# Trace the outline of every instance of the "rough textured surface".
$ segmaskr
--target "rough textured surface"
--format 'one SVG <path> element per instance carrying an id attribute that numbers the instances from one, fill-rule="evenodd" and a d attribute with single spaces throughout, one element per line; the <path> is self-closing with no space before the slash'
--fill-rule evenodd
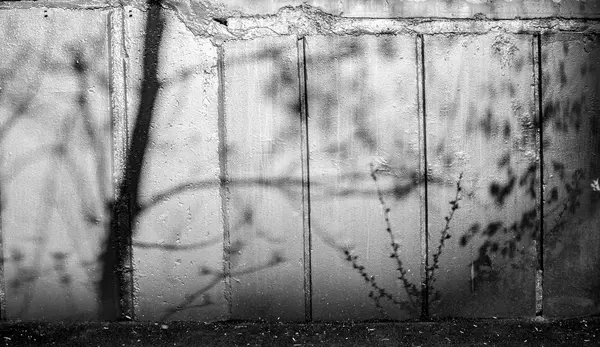
<path id="1" fill-rule="evenodd" d="M 590 181 L 600 178 L 600 140 L 598 136 L 600 120 L 600 84 L 598 77 L 600 70 L 600 38 L 596 36 L 572 35 L 551 35 L 542 37 L 542 68 L 544 140 L 544 218 L 544 315 L 556 316 L 587 315 L 600 313 L 600 235 L 597 230 L 600 223 L 600 192 L 590 191 Z"/>
<path id="2" fill-rule="evenodd" d="M 423 227 L 420 223 L 420 147 L 417 95 L 416 36 L 359 37 L 308 37 L 306 46 L 309 158 L 311 193 L 311 231 L 313 235 L 313 316 L 315 320 L 347 320 L 385 318 L 404 319 L 418 317 L 420 308 L 414 298 L 409 298 L 398 280 L 397 261 L 389 255 L 394 251 L 390 245 L 392 241 L 399 245 L 398 253 L 408 280 L 420 287 L 420 232 Z M 354 266 L 364 266 L 367 276 L 375 276 L 376 282 L 399 301 L 407 301 L 412 310 L 396 307 L 387 300 L 381 299 L 385 314 L 380 313 L 368 295 L 373 290 Z M 383 210 L 389 208 L 392 239 L 387 231 Z M 358 258 L 355 264 L 347 260 L 343 250 Z M 376 172 L 377 182 L 371 176 L 372 170 Z M 379 200 L 378 189 L 382 195 L 384 204 Z"/>
<path id="3" fill-rule="evenodd" d="M 276 13 L 281 7 L 307 4 L 328 13 L 344 17 L 355 18 L 365 17 L 370 18 L 413 18 L 417 17 L 460 18 L 483 17 L 498 19 L 536 18 L 551 17 L 576 18 L 600 18 L 600 1 L 596 0 L 497 0 L 493 1 L 477 0 L 403 0 L 392 1 L 386 0 L 222 0 L 162 0 L 165 7 L 184 9 L 186 12 L 222 16 L 230 15 L 239 16 L 265 15 Z M 113 7 L 123 4 L 144 7 L 146 0 L 89 0 L 83 1 L 61 0 L 39 0 L 37 1 L 21 1 L 9 4 L 0 3 L 0 7 L 18 7 L 22 8 L 41 7 L 85 8 L 89 9 Z"/>
<path id="4" fill-rule="evenodd" d="M 430 265 L 439 244 L 440 232 L 447 223 L 444 218 L 450 218 L 450 239 L 446 241 L 439 262 L 440 268 L 435 275 L 434 287 L 442 294 L 440 301 L 431 303 L 431 314 L 446 316 L 529 316 L 534 314 L 534 272 L 537 263 L 534 242 L 540 229 L 537 208 L 539 204 L 539 146 L 535 128 L 536 104 L 534 97 L 532 36 L 497 34 L 481 36 L 426 36 L 424 41 L 425 51 L 426 133 L 428 169 L 428 204 Z M 459 209 L 451 216 L 452 203 L 457 193 L 456 184 L 462 174 Z"/>
<path id="5" fill-rule="evenodd" d="M 462 34 L 487 33 L 501 31 L 516 33 L 533 33 L 553 31 L 599 32 L 597 21 L 560 19 L 554 17 L 535 19 L 505 20 L 486 19 L 481 17 L 462 19 L 419 18 L 350 18 L 337 16 L 329 14 L 309 5 L 301 5 L 294 7 L 283 7 L 276 14 L 263 16 L 239 17 L 225 14 L 188 11 L 188 9 L 178 7 L 174 8 L 189 28 L 198 35 L 212 37 L 215 41 L 235 39 L 246 39 L 265 36 L 290 35 L 304 36 L 309 35 L 324 35 L 415 34 L 419 33 L 426 34 Z"/>
<path id="6" fill-rule="evenodd" d="M 598 22 L 598 1 L 396 1 L 252 1 L 163 1 L 161 7 L 149 7 L 144 0 L 2 2 L 0 6 L 0 144 L 0 194 L 2 225 L 2 255 L 0 319 L 94 319 L 107 305 L 97 305 L 99 276 L 119 272 L 123 283 L 107 283 L 122 290 L 121 318 L 149 320 L 190 319 L 207 321 L 221 319 L 314 320 L 411 319 L 423 315 L 454 316 L 581 315 L 599 313 L 598 280 L 597 193 L 588 186 L 598 175 Z M 424 267 L 429 252 L 429 266 L 439 265 L 423 312 L 416 292 L 411 305 L 393 305 L 381 297 L 382 314 L 373 298 L 389 295 L 399 301 L 408 300 L 390 246 L 387 216 L 407 280 L 418 286 L 432 270 Z M 133 235 L 133 275 L 127 257 L 103 273 L 99 253 L 110 225 L 115 198 L 125 222 L 109 229 L 128 250 L 129 230 Z M 433 258 L 448 217 L 449 235 L 438 263 Z M 138 121 L 149 120 L 149 130 L 133 134 Z M 455 205 L 456 183 L 462 171 L 460 201 Z M 150 13 L 161 19 L 146 27 Z M 142 144 L 128 157 L 128 145 Z M 428 161 L 427 187 L 422 171 Z"/>
<path id="7" fill-rule="evenodd" d="M 228 184 L 228 198 L 225 207 L 229 221 L 230 255 L 232 318 L 295 321 L 304 321 L 304 277 L 302 187 L 301 127 L 298 103 L 298 77 L 296 39 L 292 37 L 281 37 L 227 43 L 224 47 L 225 118 L 222 126 L 226 132 L 226 153 Z"/>
<path id="8" fill-rule="evenodd" d="M 0 48 L 0 140 L 3 148 L 0 160 L 2 215 L 2 232 L 6 290 L 6 315 L 7 319 L 40 320 L 87 320 L 96 318 L 95 282 L 99 265 L 96 261 L 106 228 L 107 212 L 102 203 L 112 196 L 110 181 L 110 111 L 108 83 L 107 12 L 73 12 L 56 9 L 0 11 L 0 38 L 3 43 Z"/>
<path id="9" fill-rule="evenodd" d="M 217 50 L 208 40 L 196 39 L 170 12 L 164 12 L 164 34 L 160 47 L 149 47 L 159 52 L 158 78 L 161 88 L 154 107 L 140 194 L 140 200 L 143 210 L 134 222 L 133 253 L 135 264 L 135 279 L 138 304 L 136 316 L 140 320 L 180 319 L 214 320 L 226 317 L 226 305 L 221 278 L 223 250 L 223 232 L 219 192 L 219 172 L 217 114 L 218 79 L 217 66 Z M 125 48 L 127 56 L 127 82 L 128 110 L 136 111 L 139 103 L 145 19 L 145 12 L 126 7 L 125 16 Z M 135 113 L 128 113 L 128 123 L 133 125 Z"/>
<path id="10" fill-rule="evenodd" d="M 170 0 L 173 4 L 198 8 L 217 8 L 229 10 L 238 15 L 260 15 L 276 13 L 283 6 L 296 6 L 306 3 L 331 14 L 347 17 L 393 18 L 398 17 L 429 17 L 458 18 L 481 17 L 510 19 L 517 18 L 563 17 L 568 18 L 600 18 L 600 1 L 596 0 L 581 1 L 577 0 L 497 0 L 493 1 L 477 0 L 400 0 L 396 1 L 382 0 L 258 0 L 251 1 L 239 0 L 220 1 L 190 0 Z"/>

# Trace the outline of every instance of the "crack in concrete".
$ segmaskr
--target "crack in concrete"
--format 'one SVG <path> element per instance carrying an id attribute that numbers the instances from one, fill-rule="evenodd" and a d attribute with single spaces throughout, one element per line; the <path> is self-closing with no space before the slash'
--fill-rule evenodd
<path id="1" fill-rule="evenodd" d="M 247 15 L 227 9 L 224 5 L 206 1 L 165 0 L 161 3 L 164 9 L 174 13 L 195 36 L 210 39 L 215 46 L 220 46 L 223 42 L 233 40 L 246 40 L 272 36 L 295 36 L 300 37 L 318 35 L 357 35 L 440 34 L 465 35 L 498 32 L 517 34 L 541 34 L 559 32 L 584 33 L 600 34 L 600 19 L 568 19 L 556 17 L 531 19 L 496 19 L 479 16 L 461 19 L 428 17 L 424 18 L 353 18 L 330 14 L 306 3 L 296 6 L 284 6 L 275 14 Z M 122 0 L 91 0 L 80 2 L 55 0 L 40 2 L 20 2 L 0 3 L 0 10 L 16 10 L 38 8 L 47 8 L 67 10 L 109 10 L 131 8 L 146 12 L 148 6 L 145 0 L 126 1 Z"/>
<path id="2" fill-rule="evenodd" d="M 437 18 L 348 18 L 330 14 L 307 4 L 296 6 L 284 6 L 276 14 L 266 15 L 241 16 L 237 15 L 219 18 L 222 22 L 226 20 L 227 26 L 214 22 L 211 17 L 211 22 L 219 26 L 217 30 L 209 30 L 210 25 L 201 25 L 202 19 L 197 17 L 188 17 L 181 13 L 177 14 L 195 34 L 201 36 L 210 36 L 217 41 L 244 40 L 270 36 L 296 36 L 300 37 L 316 35 L 367 35 L 428 34 L 478 35 L 496 32 L 502 32 L 516 34 L 525 34 L 557 32 L 588 33 L 600 33 L 600 20 L 549 18 L 527 19 L 499 19 L 477 18 L 459 19 Z"/>

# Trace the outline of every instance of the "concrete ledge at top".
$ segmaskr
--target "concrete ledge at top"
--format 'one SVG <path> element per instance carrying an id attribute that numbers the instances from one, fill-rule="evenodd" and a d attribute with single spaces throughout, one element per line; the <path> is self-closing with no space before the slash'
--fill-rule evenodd
<path id="1" fill-rule="evenodd" d="M 559 17 L 568 18 L 600 18 L 600 0 L 434 0 L 250 0 L 166 0 L 173 3 L 187 3 L 192 7 L 203 6 L 223 9 L 234 12 L 240 15 L 263 15 L 277 13 L 279 9 L 285 6 L 297 6 L 304 3 L 318 8 L 327 13 L 344 17 L 412 18 L 419 17 L 460 18 L 483 17 L 494 19 L 537 18 Z"/>
<path id="2" fill-rule="evenodd" d="M 51 8 L 74 9 L 93 9 L 109 7 L 113 6 L 118 3 L 118 0 L 0 0 L 0 9 L 17 9 L 40 8 Z"/>
<path id="3" fill-rule="evenodd" d="M 233 15 L 242 16 L 264 15 L 275 14 L 283 7 L 307 4 L 330 14 L 343 17 L 398 18 L 420 18 L 425 17 L 448 18 L 474 18 L 505 19 L 548 18 L 557 17 L 575 19 L 600 19 L 600 0 L 161 0 L 164 6 L 169 7 L 193 9 L 193 12 L 213 15 L 220 14 L 224 17 Z M 142 6 L 150 0 L 39 0 L 37 1 L 0 1 L 0 8 L 31 7 L 93 8 L 112 7 L 125 5 Z"/>

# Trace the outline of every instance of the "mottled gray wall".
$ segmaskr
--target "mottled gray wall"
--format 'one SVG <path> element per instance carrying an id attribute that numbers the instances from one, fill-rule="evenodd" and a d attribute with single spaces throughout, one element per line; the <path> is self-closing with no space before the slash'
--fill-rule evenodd
<path id="1" fill-rule="evenodd" d="M 144 1 L 58 1 L 0 3 L 0 184 L 2 265 L 0 275 L 0 311 L 3 319 L 55 320 L 135 319 L 140 320 L 325 320 L 418 319 L 424 316 L 481 317 L 564 316 L 596 314 L 600 311 L 600 239 L 597 232 L 600 194 L 589 185 L 600 176 L 598 125 L 600 44 L 597 1 L 313 1 L 303 5 L 295 1 L 164 1 L 163 7 L 148 7 Z"/>

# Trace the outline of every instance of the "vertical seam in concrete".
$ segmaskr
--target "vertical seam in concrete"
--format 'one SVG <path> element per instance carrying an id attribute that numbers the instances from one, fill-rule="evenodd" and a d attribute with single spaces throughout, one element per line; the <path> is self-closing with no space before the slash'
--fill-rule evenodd
<path id="1" fill-rule="evenodd" d="M 303 220 L 303 235 L 304 257 L 303 261 L 304 267 L 304 303 L 305 321 L 309 322 L 312 321 L 312 255 L 310 215 L 310 182 L 309 169 L 308 114 L 307 85 L 306 50 L 306 38 L 302 37 L 297 40 L 299 92 L 301 137 L 301 152 L 302 174 L 302 198 Z"/>
<path id="2" fill-rule="evenodd" d="M 110 97 L 112 126 L 113 180 L 113 201 L 117 201 L 119 193 L 119 188 L 127 173 L 124 171 L 129 139 L 129 130 L 127 106 L 127 94 L 126 81 L 127 71 L 125 59 L 125 29 L 124 8 L 121 7 L 110 11 L 108 19 L 109 73 L 111 86 L 110 91 Z M 122 285 L 129 290 L 118 300 L 123 304 L 120 318 L 135 319 L 135 309 L 136 303 L 133 273 L 133 262 L 132 243 L 129 239 L 128 250 L 128 258 L 125 263 L 130 267 L 121 273 Z M 131 224 L 131 206 L 128 206 L 126 217 L 120 214 L 119 218 L 127 218 L 127 224 Z M 111 208 L 121 209 L 117 205 Z"/>
<path id="3" fill-rule="evenodd" d="M 427 163 L 426 118 L 425 85 L 425 63 L 424 38 L 422 34 L 416 35 L 417 85 L 418 113 L 419 125 L 419 149 L 420 153 L 419 158 L 419 166 L 422 171 L 423 185 L 419 192 L 421 203 L 420 201 L 421 228 L 420 226 L 421 238 L 421 319 L 428 319 L 429 315 L 429 291 L 428 284 L 429 280 L 428 275 L 428 229 L 428 186 Z"/>
<path id="4" fill-rule="evenodd" d="M 534 75 L 536 86 L 536 95 L 538 119 L 539 153 L 540 196 L 539 211 L 539 232 L 536 249 L 537 253 L 537 266 L 535 278 L 536 311 L 535 312 L 536 316 L 543 316 L 543 293 L 544 249 L 543 245 L 544 239 L 544 175 L 543 124 L 542 75 L 541 42 L 541 34 L 538 33 L 533 36 L 534 68 Z"/>
<path id="5" fill-rule="evenodd" d="M 5 293 L 6 293 L 5 289 L 4 268 L 4 247 L 3 232 L 2 217 L 2 213 L 3 209 L 0 207 L 0 321 L 6 321 L 6 303 L 5 305 L 6 298 Z M 2 193 L 2 185 L 0 185 L 0 205 L 3 199 L 1 199 Z"/>
<path id="6" fill-rule="evenodd" d="M 231 318 L 232 314 L 232 301 L 231 270 L 231 258 L 230 254 L 231 250 L 230 229 L 228 203 L 230 194 L 228 186 L 229 180 L 227 169 L 227 135 L 225 107 L 225 85 L 224 62 L 224 47 L 219 45 L 218 50 L 217 64 L 218 72 L 218 125 L 219 147 L 220 191 L 222 220 L 223 226 L 223 277 L 225 285 L 224 288 L 224 297 L 227 303 L 227 319 Z"/>
<path id="7" fill-rule="evenodd" d="M 122 55 L 119 58 L 123 65 L 122 71 L 123 95 L 124 112 L 123 113 L 125 121 L 124 145 L 124 153 L 127 153 L 129 148 L 129 129 L 127 101 L 127 85 L 126 76 L 128 75 L 127 68 L 127 62 L 125 58 L 127 56 L 125 43 L 126 38 L 125 27 L 125 10 L 122 5 L 119 10 L 120 28 L 120 34 L 119 36 L 121 40 L 120 45 Z M 134 270 L 132 233 L 130 233 L 128 248 L 128 257 L 127 261 L 129 265 L 129 276 L 125 277 L 125 283 L 130 289 L 128 298 L 126 298 L 128 305 L 124 315 L 129 315 L 131 320 L 135 320 L 135 308 L 137 301 L 135 294 L 135 283 Z M 132 209 L 130 206 L 126 217 L 128 221 L 129 231 L 133 229 L 132 220 Z"/>

